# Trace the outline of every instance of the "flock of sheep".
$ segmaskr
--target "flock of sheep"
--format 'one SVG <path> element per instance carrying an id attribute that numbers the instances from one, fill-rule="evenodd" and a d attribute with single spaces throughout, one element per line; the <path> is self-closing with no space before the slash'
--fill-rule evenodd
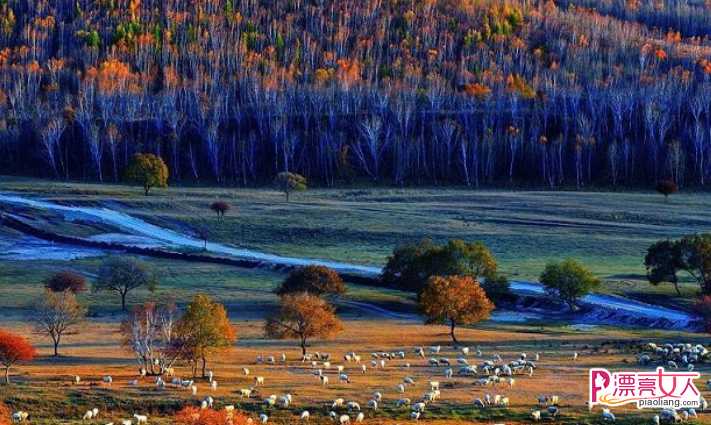
<path id="1" fill-rule="evenodd" d="M 388 403 L 396 409 L 408 409 L 410 419 L 417 421 L 424 417 L 431 406 L 441 399 L 445 390 L 440 380 L 448 381 L 455 376 L 472 379 L 471 385 L 494 389 L 513 389 L 518 379 L 532 376 L 541 357 L 541 353 L 521 353 L 507 361 L 498 354 L 485 355 L 481 350 L 462 347 L 450 352 L 455 360 L 445 356 L 441 346 L 414 347 L 410 354 L 403 351 L 380 351 L 370 353 L 368 360 L 353 351 L 343 355 L 343 364 L 336 364 L 329 354 L 315 352 L 304 355 L 297 365 L 316 379 L 317 385 L 325 388 L 330 385 L 330 379 L 336 379 L 340 385 L 353 382 L 349 373 L 363 375 L 386 368 L 399 368 L 407 372 L 418 365 L 428 371 L 426 376 L 407 375 L 399 382 L 392 382 L 393 398 L 386 400 L 383 389 L 367 393 L 363 409 L 358 401 L 339 397 L 326 404 L 321 413 L 340 425 L 364 422 L 367 411 L 372 417 Z M 666 344 L 661 346 L 651 343 L 644 346 L 637 358 L 639 364 L 645 366 L 655 362 L 670 367 L 684 367 L 693 371 L 693 366 L 711 356 L 703 346 L 688 344 Z M 530 421 L 555 420 L 560 414 L 560 396 L 548 394 L 538 396 L 537 402 L 530 411 Z M 269 414 L 276 409 L 291 409 L 294 403 L 294 395 L 288 393 L 280 395 L 272 394 L 261 399 L 262 410 L 257 420 L 264 425 L 270 421 Z M 175 377 L 173 369 L 167 369 L 163 375 L 155 378 L 154 385 L 157 390 L 172 388 L 187 390 L 197 397 L 199 388 L 194 380 Z M 236 391 L 240 399 L 258 399 L 266 380 L 264 376 L 252 376 L 249 367 L 242 367 L 242 375 L 251 379 L 253 385 Z M 508 408 L 511 401 L 506 395 L 486 392 L 483 397 L 474 399 L 471 404 L 477 409 Z M 696 409 L 672 410 L 667 409 L 652 418 L 653 424 L 682 422 L 697 416 Z M 275 356 L 257 356 L 256 365 L 282 366 L 290 370 L 286 353 Z M 134 414 L 132 418 L 120 420 L 120 425 L 148 424 L 148 414 Z M 421 396 L 413 400 L 404 396 L 408 389 L 414 389 L 422 379 L 425 390 Z M 83 415 L 82 421 L 97 421 L 100 409 L 92 408 Z M 205 396 L 199 403 L 200 409 L 213 409 L 215 401 L 212 396 Z M 602 409 L 600 420 L 613 424 L 617 417 L 608 409 Z M 13 414 L 13 422 L 25 422 L 29 416 L 28 412 L 20 411 Z M 213 372 L 208 370 L 207 379 L 209 387 L 213 392 L 218 386 Z M 301 421 L 308 421 L 313 413 L 304 409 L 299 416 Z M 101 381 L 109 387 L 113 382 L 112 376 L 104 376 Z M 575 351 L 568 356 L 570 362 L 576 362 L 580 355 Z M 235 410 L 235 405 L 225 405 L 224 409 L 230 414 Z M 139 379 L 128 380 L 129 387 L 139 385 Z M 72 382 L 79 385 L 81 378 L 75 375 Z M 706 401 L 702 398 L 701 412 L 707 408 Z M 145 370 L 139 370 L 140 378 L 147 376 Z M 711 380 L 706 384 L 711 388 Z M 104 425 L 115 425 L 111 422 Z"/>

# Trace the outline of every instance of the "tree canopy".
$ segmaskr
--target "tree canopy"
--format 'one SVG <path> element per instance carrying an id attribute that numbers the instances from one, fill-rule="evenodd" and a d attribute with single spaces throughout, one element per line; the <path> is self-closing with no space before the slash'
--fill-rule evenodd
<path id="1" fill-rule="evenodd" d="M 311 294 L 320 296 L 325 294 L 332 295 L 340 295 L 346 292 L 346 288 L 345 283 L 337 272 L 325 266 L 311 265 L 293 269 L 287 277 L 275 291 L 279 295 L 303 292 L 307 292 Z"/>
<path id="2" fill-rule="evenodd" d="M 275 184 L 285 195 L 287 203 L 289 201 L 291 193 L 297 191 L 305 191 L 307 188 L 307 181 L 305 177 L 296 173 L 290 172 L 280 172 L 275 178 Z"/>
<path id="3" fill-rule="evenodd" d="M 28 362 L 33 360 L 36 354 L 35 348 L 22 336 L 0 329 L 0 363 L 5 367 L 5 383 L 10 384 L 10 375 L 9 377 L 10 368 L 20 362 Z"/>
<path id="4" fill-rule="evenodd" d="M 299 339 L 302 354 L 306 354 L 308 340 L 315 338 L 333 338 L 344 328 L 341 322 L 337 317 L 333 308 L 324 300 L 317 296 L 303 292 L 281 296 L 279 311 L 268 317 L 265 324 L 265 333 L 268 337 L 280 339 Z"/>
<path id="5" fill-rule="evenodd" d="M 35 329 L 37 332 L 47 336 L 52 340 L 55 357 L 59 356 L 58 348 L 64 336 L 69 334 L 76 333 L 77 326 L 81 323 L 85 316 L 87 311 L 78 301 L 75 294 L 68 290 L 61 292 L 55 292 L 47 289 L 44 294 L 35 302 L 35 311 L 33 317 L 35 324 Z"/>
<path id="6" fill-rule="evenodd" d="M 587 294 L 593 289 L 599 286 L 600 282 L 590 271 L 581 264 L 571 259 L 567 259 L 559 263 L 549 263 L 545 268 L 540 277 L 540 281 L 545 287 L 549 294 L 566 303 L 571 310 L 575 310 L 577 301 L 583 296 Z"/>
<path id="7" fill-rule="evenodd" d="M 469 276 L 477 280 L 490 280 L 489 288 L 499 292 L 496 296 L 502 296 L 508 292 L 508 284 L 505 277 L 498 273 L 496 260 L 488 248 L 481 242 L 467 242 L 460 240 L 450 240 L 446 245 L 438 245 L 426 239 L 416 244 L 408 244 L 395 248 L 381 274 L 381 281 L 386 285 L 419 293 L 425 286 L 429 278 L 433 276 L 448 276 L 452 275 Z"/>
<path id="8" fill-rule="evenodd" d="M 150 291 L 154 291 L 158 284 L 158 279 L 147 264 L 134 258 L 114 256 L 107 259 L 101 265 L 96 282 L 93 286 L 94 292 L 105 291 L 112 291 L 116 292 L 120 295 L 122 310 L 126 312 L 126 297 L 129 292 L 139 288 L 144 287 Z"/>
<path id="9" fill-rule="evenodd" d="M 684 272 L 698 284 L 703 295 L 711 294 L 711 233 L 706 233 L 695 235 L 689 235 L 677 240 L 664 240 L 656 242 L 649 247 L 645 259 L 645 265 L 647 269 L 647 276 L 650 283 L 655 284 L 666 282 L 673 283 L 679 295 L 678 280 L 678 272 Z"/>
<path id="10" fill-rule="evenodd" d="M 237 339 L 236 331 L 229 319 L 225 307 L 204 294 L 199 294 L 194 296 L 186 308 L 185 312 L 178 322 L 176 329 L 176 341 L 180 345 L 186 359 L 192 362 L 194 374 L 197 369 L 198 362 L 202 362 L 202 376 L 206 377 L 206 367 L 208 357 L 216 352 L 223 350 L 231 346 Z"/>
<path id="11" fill-rule="evenodd" d="M 76 294 L 87 290 L 87 285 L 86 278 L 80 274 L 72 271 L 62 271 L 54 274 L 45 281 L 45 287 L 54 292 L 59 292 L 70 291 Z"/>
<path id="12" fill-rule="evenodd" d="M 440 276 L 434 276 L 430 277 L 419 299 L 420 308 L 427 319 L 427 324 L 440 324 L 445 323 L 450 326 L 450 335 L 454 343 L 458 343 L 455 333 L 455 326 L 470 325 L 489 318 L 490 314 L 495 307 L 477 281 L 469 276 L 457 276 L 453 275 L 444 277 Z"/>
<path id="13" fill-rule="evenodd" d="M 144 189 L 144 193 L 147 197 L 151 188 L 156 187 L 163 188 L 167 187 L 169 174 L 168 167 L 161 158 L 155 155 L 146 153 L 138 153 L 133 156 L 132 162 L 130 162 L 126 171 L 126 177 L 128 181 L 141 185 Z"/>

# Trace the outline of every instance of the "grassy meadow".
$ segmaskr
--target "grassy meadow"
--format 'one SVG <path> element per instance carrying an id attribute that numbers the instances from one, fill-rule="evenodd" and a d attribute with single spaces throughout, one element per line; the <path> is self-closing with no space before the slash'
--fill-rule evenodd
<path id="1" fill-rule="evenodd" d="M 658 194 L 644 193 L 475 191 L 467 189 L 315 189 L 293 195 L 290 203 L 274 190 L 183 187 L 156 190 L 146 198 L 137 187 L 52 182 L 6 177 L 0 179 L 0 192 L 19 192 L 61 203 L 109 207 L 182 232 L 193 233 L 197 227 L 209 227 L 210 240 L 283 255 L 328 259 L 380 266 L 397 244 L 427 238 L 442 242 L 452 238 L 484 241 L 496 255 L 501 269 L 513 279 L 536 279 L 546 262 L 571 256 L 585 263 L 606 282 L 602 290 L 687 308 L 696 289 L 691 284 L 682 285 L 683 297 L 675 298 L 669 286 L 652 287 L 644 281 L 643 254 L 649 244 L 659 239 L 708 230 L 711 219 L 711 195 L 700 193 L 675 195 L 667 202 Z M 364 407 L 373 391 L 382 391 L 387 403 L 375 414 L 367 411 L 365 423 L 390 425 L 408 422 L 409 410 L 394 408 L 393 401 L 404 396 L 415 400 L 424 393 L 428 379 L 444 380 L 442 368 L 428 367 L 426 359 L 414 359 L 412 346 L 442 344 L 447 358 L 456 359 L 445 327 L 425 326 L 410 317 L 416 311 L 414 295 L 393 290 L 349 284 L 347 296 L 337 305 L 346 330 L 334 341 L 314 341 L 311 349 L 332 353 L 336 365 L 347 351 L 359 351 L 367 364 L 370 351 L 407 350 L 410 369 L 401 361 L 393 361 L 386 368 L 361 375 L 356 365 L 346 365 L 353 382 L 339 385 L 335 370 L 330 371 L 332 386 L 321 388 L 309 365 L 301 363 L 295 343 L 263 338 L 263 316 L 274 309 L 278 300 L 272 291 L 285 276 L 278 271 L 145 258 L 161 277 L 156 293 L 140 290 L 130 293 L 129 304 L 169 297 L 184 305 L 196 292 L 205 292 L 226 305 L 240 337 L 236 345 L 210 359 L 220 385 L 214 393 L 200 380 L 198 397 L 177 389 L 156 390 L 147 377 L 137 387 L 126 384 L 137 376 L 135 363 L 120 343 L 117 324 L 123 317 L 116 294 L 88 292 L 80 295 L 90 315 L 78 334 L 69 336 L 60 349 L 63 357 L 51 359 L 48 340 L 34 333 L 29 323 L 32 303 L 42 292 L 42 281 L 53 272 L 70 268 L 93 279 L 103 258 L 93 257 L 70 260 L 0 260 L 0 326 L 24 333 L 39 347 L 40 359 L 14 370 L 15 386 L 0 386 L 0 400 L 34 413 L 33 425 L 80 424 L 82 411 L 98 405 L 106 413 L 98 422 L 107 423 L 131 416 L 134 412 L 150 414 L 152 424 L 170 424 L 167 416 L 184 404 L 195 404 L 208 394 L 215 397 L 217 407 L 232 403 L 256 416 L 264 410 L 260 400 L 270 394 L 294 394 L 294 408 L 269 410 L 270 423 L 293 424 L 302 408 L 312 411 L 312 424 L 331 423 L 326 416 L 335 396 L 356 400 Z M 616 370 L 635 367 L 634 346 L 641 341 L 706 341 L 700 334 L 605 327 L 578 328 L 552 322 L 517 324 L 486 322 L 458 332 L 464 344 L 482 349 L 485 359 L 498 353 L 509 361 L 523 351 L 542 353 L 536 375 L 517 377 L 515 386 L 477 387 L 470 378 L 454 378 L 443 383 L 444 399 L 429 408 L 424 418 L 427 424 L 451 425 L 463 423 L 527 423 L 539 394 L 560 394 L 562 414 L 556 424 L 600 423 L 599 414 L 586 409 L 587 368 L 602 365 Z M 114 231 L 92 223 L 66 223 L 47 211 L 14 209 L 57 231 L 87 236 Z M 240 372 L 244 366 L 267 379 L 254 400 L 239 400 L 238 391 L 254 384 Z M 510 396 L 510 408 L 474 409 L 471 401 L 488 393 Z M 618 424 L 650 423 L 651 413 L 624 408 L 618 412 Z M 400 320 L 382 316 L 351 303 L 363 302 L 410 315 Z M 287 352 L 287 365 L 255 365 L 255 355 L 275 355 Z M 216 199 L 227 200 L 234 208 L 220 221 L 207 206 Z M 413 376 L 417 383 L 399 395 L 394 388 L 406 376 Z M 0 238 L 18 238 L 16 233 L 0 227 Z M 113 375 L 114 385 L 101 384 L 102 375 Z M 702 364 L 698 369 L 705 381 L 711 367 Z M 72 375 L 83 376 L 82 385 L 71 385 Z M 581 352 L 580 362 L 571 361 L 572 351 Z M 189 368 L 180 366 L 177 375 L 186 376 Z M 703 414 L 695 423 L 711 423 Z"/>

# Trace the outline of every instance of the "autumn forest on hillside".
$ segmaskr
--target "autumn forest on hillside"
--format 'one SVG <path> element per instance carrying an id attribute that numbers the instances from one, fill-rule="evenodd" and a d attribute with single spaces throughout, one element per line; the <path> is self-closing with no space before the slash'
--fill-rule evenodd
<path id="1" fill-rule="evenodd" d="M 164 158 L 173 182 L 259 186 L 283 171 L 295 172 L 324 187 L 361 181 L 400 185 L 521 185 L 541 187 L 651 187 L 663 180 L 687 187 L 701 187 L 709 181 L 711 104 L 709 80 L 711 76 L 711 7 L 705 2 L 689 0 L 566 1 L 384 0 L 192 1 L 184 0 L 0 0 L 0 164 L 5 173 L 88 181 L 122 181 L 131 158 L 137 153 L 152 153 Z"/>

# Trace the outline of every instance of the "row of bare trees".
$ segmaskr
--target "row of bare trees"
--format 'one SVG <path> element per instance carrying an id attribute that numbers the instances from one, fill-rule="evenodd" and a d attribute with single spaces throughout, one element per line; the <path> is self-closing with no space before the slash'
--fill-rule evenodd
<path id="1" fill-rule="evenodd" d="M 445 1 L 403 2 L 360 1 L 286 2 L 217 1 L 148 1 L 92 2 L 7 0 L 0 9 L 0 103 L 0 165 L 4 172 L 25 173 L 57 178 L 119 181 L 133 153 L 148 152 L 161 156 L 169 166 L 172 179 L 246 185 L 268 182 L 279 172 L 295 172 L 328 186 L 361 178 L 389 184 L 457 184 L 470 185 L 513 183 L 550 186 L 649 185 L 663 178 L 685 185 L 707 184 L 711 151 L 708 41 L 692 30 L 700 18 L 677 21 L 679 33 L 668 34 L 647 25 L 647 4 L 601 5 L 604 14 L 580 7 L 558 7 L 549 1 L 478 4 Z M 659 13 L 683 13 L 670 5 Z"/>

